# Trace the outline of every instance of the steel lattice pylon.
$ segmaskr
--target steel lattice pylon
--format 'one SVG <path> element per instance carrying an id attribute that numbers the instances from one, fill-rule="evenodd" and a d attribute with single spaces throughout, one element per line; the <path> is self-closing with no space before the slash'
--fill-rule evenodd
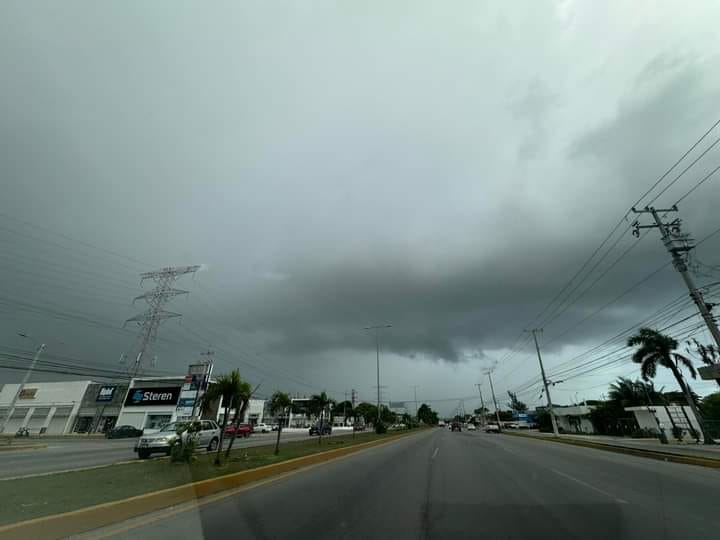
<path id="1" fill-rule="evenodd" d="M 137 323 L 140 328 L 140 333 L 129 356 L 128 373 L 133 377 L 139 373 L 147 363 L 146 359 L 151 356 L 152 348 L 157 338 L 159 325 L 167 319 L 180 317 L 181 314 L 165 310 L 164 306 L 171 298 L 189 293 L 187 291 L 171 287 L 180 276 L 190 273 L 194 273 L 200 269 L 200 264 L 192 266 L 169 267 L 156 271 L 141 273 L 141 284 L 146 280 L 151 280 L 155 282 L 155 287 L 143 294 L 136 297 L 133 301 L 144 300 L 148 305 L 148 309 L 144 312 L 126 320 L 125 324 L 133 322 Z"/>

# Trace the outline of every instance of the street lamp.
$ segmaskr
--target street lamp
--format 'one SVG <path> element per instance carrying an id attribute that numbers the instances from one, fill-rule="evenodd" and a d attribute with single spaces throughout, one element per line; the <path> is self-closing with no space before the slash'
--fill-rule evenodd
<path id="1" fill-rule="evenodd" d="M 13 415 L 15 406 L 18 399 L 29 379 L 41 354 L 44 350 L 46 346 L 44 343 L 40 343 L 30 336 L 22 332 L 17 332 L 18 336 L 28 339 L 38 345 L 38 347 L 31 363 L 10 404 L 6 416 L 0 429 L 0 433 L 4 432 L 10 419 Z"/>
<path id="2" fill-rule="evenodd" d="M 378 331 L 381 329 L 390 328 L 392 327 L 391 323 L 386 325 L 382 325 L 370 326 L 364 328 L 364 330 L 374 330 L 375 335 L 376 351 L 376 362 L 377 384 L 377 425 L 379 425 L 381 416 L 380 411 L 380 379 L 379 356 L 379 342 Z"/>

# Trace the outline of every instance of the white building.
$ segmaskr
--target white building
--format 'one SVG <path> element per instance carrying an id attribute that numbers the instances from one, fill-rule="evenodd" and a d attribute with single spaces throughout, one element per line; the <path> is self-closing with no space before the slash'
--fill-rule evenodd
<path id="1" fill-rule="evenodd" d="M 129 390 L 121 408 L 116 424 L 117 426 L 130 425 L 140 429 L 159 429 L 162 425 L 176 420 L 178 416 L 178 407 L 184 404 L 179 403 L 182 386 L 185 382 L 185 375 L 175 377 L 161 377 L 135 378 L 131 381 Z"/>
<path id="2" fill-rule="evenodd" d="M 673 427 L 677 427 L 683 430 L 682 438 L 688 440 L 693 440 L 691 425 L 700 438 L 702 438 L 702 432 L 699 423 L 692 410 L 689 406 L 674 405 L 662 406 L 654 405 L 650 407 L 644 406 L 625 407 L 625 411 L 633 412 L 640 428 L 658 433 L 658 423 L 661 430 L 662 429 L 669 440 L 673 440 Z"/>
<path id="3" fill-rule="evenodd" d="M 33 434 L 43 433 L 57 435 L 70 433 L 72 429 L 84 396 L 92 380 L 83 381 L 47 382 L 28 383 L 24 386 L 12 410 L 10 406 L 21 384 L 5 384 L 0 391 L 0 427 L 9 415 L 9 420 L 5 428 L 5 433 L 15 433 L 20 427 L 25 427 Z"/>
<path id="4" fill-rule="evenodd" d="M 558 428 L 562 428 L 565 433 L 584 433 L 591 434 L 595 432 L 594 427 L 590 419 L 590 414 L 595 406 L 577 405 L 573 406 L 562 407 L 554 406 L 553 411 L 557 420 Z"/>

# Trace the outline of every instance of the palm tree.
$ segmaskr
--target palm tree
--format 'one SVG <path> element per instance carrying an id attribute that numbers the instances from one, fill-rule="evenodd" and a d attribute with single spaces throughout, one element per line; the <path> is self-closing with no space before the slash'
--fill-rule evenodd
<path id="1" fill-rule="evenodd" d="M 319 394 L 311 395 L 309 407 L 312 412 L 317 416 L 318 420 L 319 428 L 318 432 L 319 436 L 319 444 L 321 444 L 322 438 L 322 432 L 324 415 L 327 408 L 332 402 L 331 398 L 328 397 L 325 391 L 324 391 Z"/>
<path id="2" fill-rule="evenodd" d="M 646 382 L 655 377 L 658 365 L 670 370 L 678 383 L 686 398 L 687 402 L 701 426 L 705 444 L 715 444 L 705 429 L 697 405 L 692 397 L 690 389 L 684 379 L 680 370 L 680 364 L 686 367 L 693 378 L 696 378 L 696 373 L 691 361 L 686 357 L 676 352 L 678 342 L 673 338 L 650 328 L 641 328 L 638 333 L 630 337 L 627 343 L 629 347 L 638 347 L 632 357 L 633 362 L 640 364 L 642 377 Z"/>
<path id="3" fill-rule="evenodd" d="M 241 382 L 239 371 L 236 369 L 229 374 L 218 377 L 214 384 L 211 384 L 203 396 L 202 409 L 206 409 L 211 403 L 221 400 L 224 408 L 223 425 L 220 431 L 219 443 L 217 449 L 217 453 L 214 461 L 215 465 L 220 465 L 221 461 L 220 455 L 222 451 L 225 427 L 230 410 L 233 404 L 237 407 L 240 400 Z"/>
<path id="4" fill-rule="evenodd" d="M 628 407 L 642 405 L 649 405 L 660 399 L 652 383 L 648 383 L 638 380 L 633 381 L 627 378 L 619 377 L 615 382 L 610 385 L 609 394 L 610 399 L 617 402 L 623 407 Z"/>
<path id="5" fill-rule="evenodd" d="M 287 393 L 276 391 L 272 396 L 270 402 L 270 409 L 272 414 L 280 413 L 281 415 L 278 424 L 278 432 L 274 454 L 278 456 L 282 427 L 284 418 L 292 404 L 292 400 Z"/>
<path id="6" fill-rule="evenodd" d="M 238 404 L 243 403 L 240 406 L 236 405 L 235 412 L 232 422 L 234 429 L 227 449 L 225 453 L 225 458 L 228 458 L 237 435 L 239 422 L 243 419 L 249 405 L 250 400 L 255 391 L 256 391 L 260 385 L 258 385 L 252 390 L 249 383 L 241 379 L 236 403 Z"/>

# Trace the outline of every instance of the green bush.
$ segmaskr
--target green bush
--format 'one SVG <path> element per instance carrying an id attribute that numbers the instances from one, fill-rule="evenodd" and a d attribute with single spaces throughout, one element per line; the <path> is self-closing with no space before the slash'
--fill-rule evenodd
<path id="1" fill-rule="evenodd" d="M 677 426 L 673 426 L 672 429 L 672 433 L 675 438 L 679 441 L 683 440 L 684 431 L 681 427 Z"/>
<path id="2" fill-rule="evenodd" d="M 187 437 L 184 442 L 179 442 L 173 445 L 171 449 L 171 462 L 178 463 L 193 463 L 196 459 L 195 452 L 198 444 L 194 438 Z"/>
<path id="3" fill-rule="evenodd" d="M 378 422 L 375 426 L 375 430 L 376 434 L 385 434 L 387 431 L 387 427 L 384 423 L 380 422 Z"/>
<path id="4" fill-rule="evenodd" d="M 633 438 L 658 438 L 658 433 L 654 430 L 649 429 L 645 428 L 637 428 L 629 435 Z"/>

